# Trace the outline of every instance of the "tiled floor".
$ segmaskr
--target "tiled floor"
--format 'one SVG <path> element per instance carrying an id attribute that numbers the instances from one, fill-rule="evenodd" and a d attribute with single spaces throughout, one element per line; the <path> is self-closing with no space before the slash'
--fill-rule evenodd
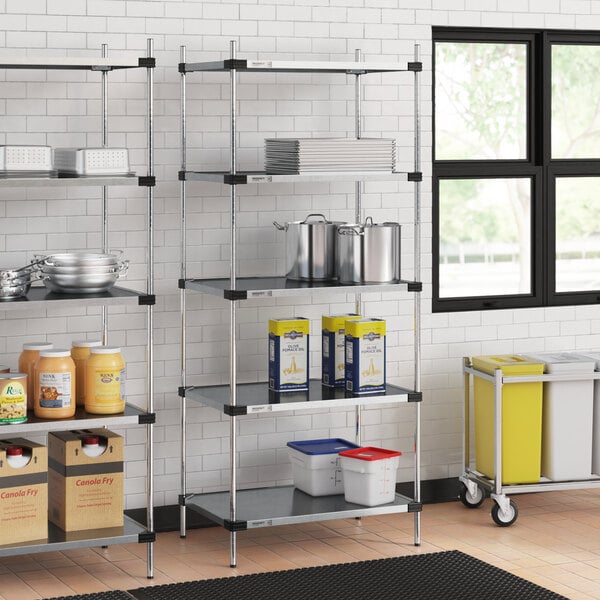
<path id="1" fill-rule="evenodd" d="M 238 533 L 238 568 L 229 568 L 229 534 L 218 527 L 188 531 L 187 539 L 180 539 L 177 532 L 159 534 L 155 549 L 155 578 L 151 582 L 146 579 L 146 544 L 141 544 L 22 556 L 0 559 L 0 600 L 26 600 L 112 589 L 129 589 L 147 585 L 235 575 L 453 549 L 457 549 L 553 590 L 575 600 L 600 599 L 600 490 L 580 490 L 573 492 L 548 492 L 515 497 L 520 513 L 517 523 L 509 528 L 498 528 L 491 520 L 489 499 L 480 509 L 470 510 L 458 502 L 425 506 L 422 516 L 422 546 L 413 546 L 413 516 L 407 514 L 258 529 Z"/>

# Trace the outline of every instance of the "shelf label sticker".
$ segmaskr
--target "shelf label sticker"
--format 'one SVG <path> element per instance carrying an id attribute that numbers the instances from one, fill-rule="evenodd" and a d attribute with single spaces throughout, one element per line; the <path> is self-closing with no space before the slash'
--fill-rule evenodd
<path id="1" fill-rule="evenodd" d="M 252 68 L 272 68 L 272 61 L 248 61 L 248 66 Z"/>
<path id="2" fill-rule="evenodd" d="M 253 297 L 272 297 L 273 293 L 271 290 L 263 290 L 259 291 L 250 291 L 248 292 L 248 296 Z"/>
<path id="3" fill-rule="evenodd" d="M 273 179 L 272 176 L 268 175 L 251 175 L 253 176 L 248 176 L 248 181 L 254 183 L 260 183 L 264 182 L 267 183 L 271 183 Z"/>
<path id="4" fill-rule="evenodd" d="M 266 520 L 262 520 L 250 521 L 249 524 L 250 528 L 267 527 L 274 525 L 272 519 L 268 519 Z"/>
<path id="5" fill-rule="evenodd" d="M 273 411 L 273 407 L 270 405 L 262 405 L 264 406 L 259 406 L 249 407 L 248 412 L 250 413 L 271 412 Z"/>

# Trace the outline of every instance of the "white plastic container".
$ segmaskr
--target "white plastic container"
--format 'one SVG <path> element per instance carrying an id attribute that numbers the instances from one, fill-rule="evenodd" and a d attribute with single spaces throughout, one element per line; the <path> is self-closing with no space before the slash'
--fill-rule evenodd
<path id="1" fill-rule="evenodd" d="M 292 463 L 294 483 L 295 487 L 308 494 L 315 496 L 333 495 L 345 493 L 339 457 L 339 452 L 359 448 L 356 444 L 339 438 L 332 439 L 325 439 L 288 442 L 288 453 Z"/>
<path id="2" fill-rule="evenodd" d="M 545 382 L 543 394 L 542 439 L 542 456 L 541 475 L 552 480 L 573 480 L 590 478 L 592 470 L 593 379 L 582 379 L 573 381 L 555 382 Z M 573 353 L 544 353 L 527 356 L 545 363 L 545 373 L 550 374 L 583 373 L 592 373 L 595 368 L 595 361 L 591 358 Z"/>
<path id="3" fill-rule="evenodd" d="M 401 452 L 371 447 L 365 447 L 347 451 L 340 454 L 340 459 L 344 478 L 345 498 L 347 502 L 371 506 L 393 502 L 395 497 L 396 477 Z"/>
<path id="4" fill-rule="evenodd" d="M 593 410 L 592 443 L 592 473 L 596 475 L 600 475 L 600 380 L 594 380 Z M 579 356 L 592 359 L 595 363 L 595 370 L 600 372 L 600 352 L 583 352 Z"/>

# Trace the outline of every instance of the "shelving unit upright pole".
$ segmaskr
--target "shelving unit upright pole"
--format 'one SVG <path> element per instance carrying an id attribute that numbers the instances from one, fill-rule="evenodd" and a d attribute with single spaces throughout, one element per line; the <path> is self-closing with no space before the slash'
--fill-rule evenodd
<path id="1" fill-rule="evenodd" d="M 147 83 L 147 176 L 150 181 L 154 176 L 154 64 L 146 67 Z M 151 183 L 147 188 L 147 293 L 148 297 L 154 297 L 154 188 Z M 147 530 L 154 533 L 154 426 L 152 422 L 146 424 L 147 443 Z M 154 351 L 154 336 L 153 332 L 154 314 L 154 301 L 148 303 L 147 307 L 147 412 L 154 415 L 154 367 L 153 363 Z M 147 542 L 147 578 L 154 578 L 154 542 Z M 154 43 L 152 38 L 147 38 L 147 58 L 151 60 L 154 56 Z"/>
<path id="2" fill-rule="evenodd" d="M 414 183 L 414 270 L 413 279 L 421 282 L 421 182 L 417 179 Z M 416 291 L 414 297 L 414 390 L 420 394 L 421 391 L 421 291 Z M 421 138 L 420 97 L 420 71 L 414 70 L 414 172 L 421 173 L 421 154 L 420 150 Z M 420 483 L 421 463 L 421 402 L 416 402 L 415 429 L 415 466 L 414 499 L 416 503 L 421 503 L 421 487 Z M 416 546 L 420 545 L 421 535 L 421 511 L 416 511 L 414 515 L 414 542 Z M 414 63 L 420 62 L 420 44 L 414 44 Z"/>
<path id="3" fill-rule="evenodd" d="M 236 314 L 237 304 L 235 300 L 230 300 L 230 327 L 229 348 L 230 370 L 229 380 L 230 388 L 230 402 L 232 407 L 237 406 L 237 369 Z M 235 176 L 237 167 L 236 135 L 237 121 L 237 71 L 234 66 L 230 71 L 230 173 Z M 237 509 L 237 475 L 236 456 L 237 450 L 236 427 L 237 418 L 235 414 L 230 416 L 230 521 L 235 524 Z M 230 284 L 232 290 L 236 290 L 237 269 L 236 200 L 237 187 L 234 182 L 230 187 Z M 236 531 L 230 531 L 230 567 L 236 567 Z M 236 57 L 236 40 L 230 40 L 230 59 L 234 65 Z"/>
<path id="4" fill-rule="evenodd" d="M 180 181 L 180 197 L 181 201 L 180 222 L 180 290 L 181 346 L 180 351 L 181 373 L 181 389 L 185 390 L 187 377 L 186 372 L 186 290 L 183 284 L 186 278 L 187 270 L 187 250 L 186 205 L 186 180 L 182 177 Z M 183 392 L 180 396 L 181 440 L 180 455 L 181 459 L 180 470 L 180 538 L 186 538 L 186 504 L 185 500 L 187 491 L 186 470 L 186 446 L 187 432 L 186 399 Z M 181 68 L 180 77 L 180 137 L 181 159 L 181 172 L 185 173 L 187 166 L 186 137 L 186 70 Z M 180 64 L 186 64 L 186 47 L 182 45 L 180 49 Z"/>
<path id="5" fill-rule="evenodd" d="M 362 136 L 362 100 L 363 96 L 362 91 L 361 72 L 355 73 L 355 137 L 359 140 Z M 362 181 L 355 181 L 355 223 L 360 224 L 362 220 Z M 358 404 L 355 408 L 355 441 L 358 446 L 362 445 L 362 407 Z M 355 296 L 355 313 L 362 315 L 363 311 L 362 295 L 358 292 Z M 355 49 L 355 60 L 358 64 L 362 58 L 362 53 L 360 49 Z"/>
<path id="6" fill-rule="evenodd" d="M 101 126 L 101 147 L 106 148 L 108 144 L 108 70 L 103 70 L 101 74 L 101 109 L 102 113 Z M 102 186 L 102 253 L 108 253 L 108 191 L 107 186 Z M 108 345 L 108 307 L 103 305 L 101 309 L 101 331 L 102 345 Z M 101 52 L 102 58 L 108 58 L 108 45 L 104 42 L 101 47 Z"/>

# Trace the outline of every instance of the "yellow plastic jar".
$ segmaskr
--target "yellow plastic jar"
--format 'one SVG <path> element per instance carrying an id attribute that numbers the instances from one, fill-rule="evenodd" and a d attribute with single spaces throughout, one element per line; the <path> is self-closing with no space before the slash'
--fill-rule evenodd
<path id="1" fill-rule="evenodd" d="M 90 354 L 90 348 L 97 347 L 102 345 L 102 341 L 87 341 L 84 340 L 80 341 L 72 341 L 71 356 L 75 364 L 76 372 L 76 404 L 79 406 L 84 406 L 85 402 L 85 386 L 86 364 Z"/>
<path id="2" fill-rule="evenodd" d="M 40 350 L 40 356 L 34 367 L 34 413 L 36 417 L 49 419 L 69 418 L 75 416 L 76 404 L 76 382 L 75 365 L 68 349 Z"/>
<path id="3" fill-rule="evenodd" d="M 90 347 L 90 356 L 86 365 L 86 377 L 85 408 L 86 412 L 97 414 L 113 414 L 123 412 L 125 407 L 125 386 L 126 374 L 125 363 L 120 348 L 111 346 Z"/>
<path id="4" fill-rule="evenodd" d="M 34 405 L 34 390 L 35 386 L 34 371 L 35 362 L 39 359 L 40 351 L 45 350 L 53 349 L 53 344 L 45 342 L 33 342 L 23 344 L 23 348 L 18 360 L 18 368 L 19 372 L 24 373 L 27 377 L 27 401 L 28 409 L 33 409 Z"/>

